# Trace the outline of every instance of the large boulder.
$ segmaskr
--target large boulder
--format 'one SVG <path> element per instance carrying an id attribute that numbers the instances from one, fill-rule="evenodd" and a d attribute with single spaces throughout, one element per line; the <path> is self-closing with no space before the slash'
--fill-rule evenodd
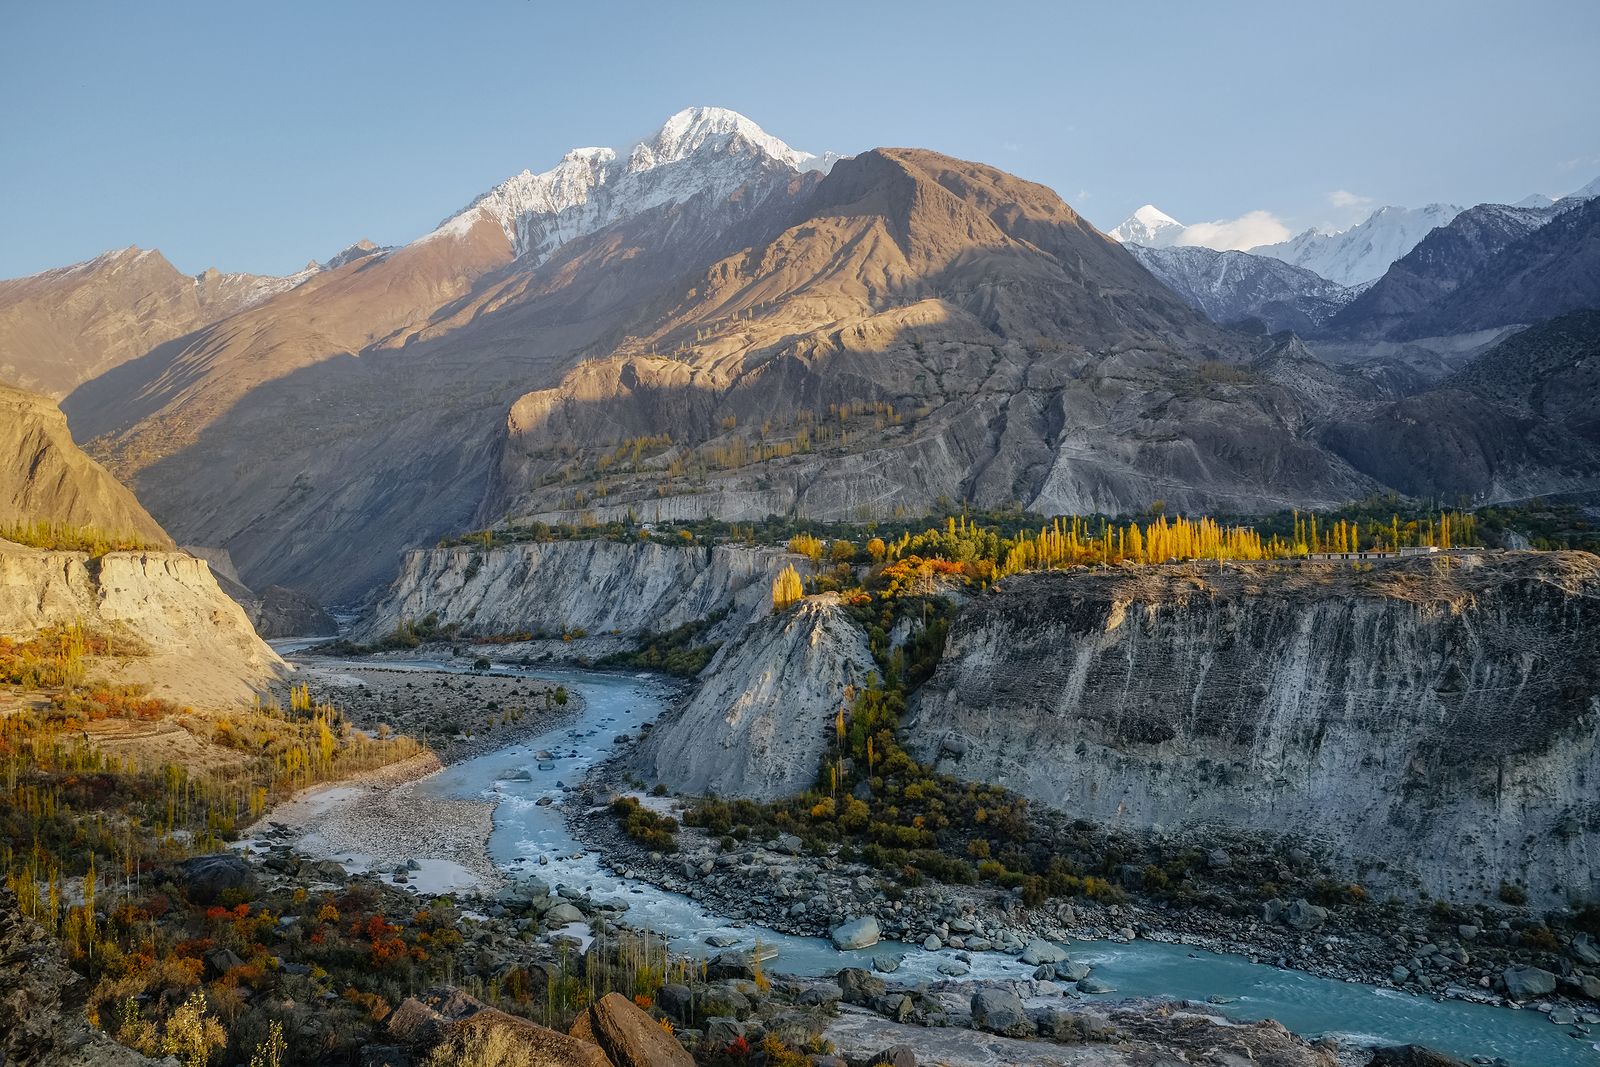
<path id="1" fill-rule="evenodd" d="M 452 1025 L 440 1046 L 450 1062 L 467 1063 L 499 1067 L 615 1067 L 599 1046 L 488 1007 Z"/>
<path id="2" fill-rule="evenodd" d="M 1519 965 L 1506 968 L 1503 973 L 1503 977 L 1509 997 L 1516 1000 L 1524 1000 L 1553 993 L 1557 985 L 1557 976 L 1551 972 L 1534 966 Z"/>
<path id="3" fill-rule="evenodd" d="M 839 950 L 846 951 L 866 948 L 878 943 L 881 935 L 878 921 L 873 914 L 852 919 L 831 930 L 832 941 Z"/>
<path id="4" fill-rule="evenodd" d="M 256 890 L 256 877 L 248 862 L 233 852 L 197 856 L 183 861 L 177 867 L 177 881 L 191 903 L 203 905 L 218 904 L 226 892 L 235 891 L 248 895 Z"/>
<path id="5" fill-rule="evenodd" d="M 1065 949 L 1055 943 L 1040 939 L 1032 939 L 1020 955 L 1021 961 L 1030 965 L 1054 964 L 1067 959 L 1067 953 Z"/>
<path id="6" fill-rule="evenodd" d="M 887 990 L 887 983 L 882 979 L 861 968 L 844 968 L 837 973 L 836 981 L 842 993 L 842 998 L 845 1002 L 865 1007 L 871 1007 L 877 997 L 882 996 Z"/>
<path id="7" fill-rule="evenodd" d="M 694 1067 L 695 1059 L 648 1015 L 622 994 L 613 991 L 589 1007 L 580 1017 L 580 1022 L 586 1022 L 586 1028 L 615 1067 Z"/>
<path id="8" fill-rule="evenodd" d="M 972 1023 L 975 1028 L 999 1035 L 1014 1037 L 1025 1037 L 1034 1034 L 1035 1026 L 1028 1017 L 1021 999 L 1013 991 L 989 986 L 974 993 L 971 1000 Z"/>
<path id="9" fill-rule="evenodd" d="M 1303 932 L 1317 929 L 1326 922 L 1329 916 L 1327 909 L 1310 903 L 1302 897 L 1287 904 L 1277 900 L 1269 901 L 1265 906 L 1265 918 L 1270 922 L 1280 922 L 1292 928 Z"/>
<path id="10" fill-rule="evenodd" d="M 754 980 L 756 969 L 754 960 L 750 953 L 739 950 L 720 953 L 712 958 L 707 965 L 706 976 L 710 981 L 735 980 Z"/>

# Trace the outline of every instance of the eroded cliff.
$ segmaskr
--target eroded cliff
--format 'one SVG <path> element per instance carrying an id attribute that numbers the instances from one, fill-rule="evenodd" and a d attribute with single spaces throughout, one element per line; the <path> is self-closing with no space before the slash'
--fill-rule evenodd
<path id="1" fill-rule="evenodd" d="M 770 800 L 800 792 L 814 784 L 835 715 L 845 705 L 848 686 L 862 684 L 876 668 L 864 634 L 847 615 L 834 595 L 807 598 L 794 608 L 760 620 L 723 649 L 701 675 L 698 686 L 679 710 L 664 719 L 641 743 L 632 760 L 639 773 L 650 782 L 664 782 L 675 791 Z"/>
<path id="2" fill-rule="evenodd" d="M 96 558 L 82 552 L 33 549 L 0 540 L 0 636 L 28 639 L 49 626 L 79 625 L 123 639 L 119 644 L 134 654 L 101 660 L 91 665 L 90 677 L 104 676 L 112 682 L 147 686 L 152 694 L 195 705 L 217 706 L 250 699 L 284 664 L 255 633 L 243 609 L 223 592 L 205 562 L 180 552 L 112 552 Z"/>
<path id="3" fill-rule="evenodd" d="M 729 615 L 712 638 L 730 636 L 768 608 L 772 578 L 793 558 L 780 549 L 684 546 L 596 539 L 523 543 L 486 550 L 475 547 L 441 548 L 409 552 L 393 585 L 352 636 L 357 641 L 374 641 L 392 633 L 402 621 L 416 622 L 433 617 L 440 627 L 456 624 L 467 634 L 485 635 L 544 631 L 555 635 L 580 629 L 593 634 L 663 631 L 725 611 Z"/>
<path id="4" fill-rule="evenodd" d="M 961 611 L 936 674 L 919 694 L 909 729 L 913 749 L 961 777 L 1004 784 L 1046 805 L 1107 823 L 1175 830 L 1192 824 L 1292 832 L 1318 839 L 1342 855 L 1375 861 L 1362 872 L 1372 885 L 1417 885 L 1447 895 L 1479 893 L 1519 879 L 1549 897 L 1593 890 L 1593 857 L 1600 844 L 1600 751 L 1600 559 L 1584 553 L 1498 553 L 1381 563 L 1363 572 L 1346 563 L 1255 564 L 1047 573 L 1014 577 Z"/>

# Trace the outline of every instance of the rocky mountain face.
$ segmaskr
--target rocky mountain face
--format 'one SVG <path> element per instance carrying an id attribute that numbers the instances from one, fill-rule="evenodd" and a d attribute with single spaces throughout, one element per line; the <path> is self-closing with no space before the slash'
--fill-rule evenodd
<path id="1" fill-rule="evenodd" d="M 631 756 L 632 764 L 646 781 L 663 782 L 676 791 L 771 800 L 800 792 L 814 784 L 834 719 L 844 704 L 849 687 L 863 685 L 877 669 L 864 634 L 832 596 L 820 596 L 754 622 L 718 653 L 684 703 L 651 730 Z"/>
<path id="2" fill-rule="evenodd" d="M 1600 197 L 1573 208 L 1557 204 L 1558 214 L 1551 221 L 1513 242 L 1446 296 L 1405 325 L 1403 336 L 1416 337 L 1475 330 L 1503 325 L 1541 322 L 1571 312 L 1600 307 Z"/>
<path id="3" fill-rule="evenodd" d="M 538 631 L 559 634 L 580 629 L 592 634 L 660 632 L 719 614 L 727 616 L 710 640 L 735 633 L 768 610 L 773 578 L 795 558 L 781 549 L 748 549 L 730 546 L 692 547 L 595 539 L 518 544 L 486 550 L 466 546 L 409 552 L 394 583 L 353 632 L 355 641 L 376 641 L 392 633 L 403 622 L 417 623 L 432 616 L 440 627 L 456 625 L 468 634 L 499 635 Z"/>
<path id="4" fill-rule="evenodd" d="M 105 253 L 93 260 L 13 280 L 0 280 L 0 382 L 60 399 L 79 385 L 179 337 L 293 287 L 308 275 L 277 278 L 221 273 L 212 268 L 195 277 L 183 275 L 157 251 L 132 247 Z"/>
<path id="5" fill-rule="evenodd" d="M 786 230 L 709 268 L 650 328 L 513 405 L 497 477 L 479 518 L 638 514 L 643 518 L 713 515 L 736 519 L 785 512 L 829 519 L 932 509 L 940 497 L 988 506 L 1015 502 L 1043 511 L 1128 510 L 1160 496 L 1185 506 L 1253 511 L 1269 499 L 1345 499 L 1368 488 L 1363 479 L 1286 429 L 1293 397 L 1228 368 L 1249 358 L 1246 344 L 1208 324 L 1049 191 L 982 166 L 918 150 L 877 150 L 837 163 Z M 622 465 L 602 460 L 618 450 L 640 457 Z"/>
<path id="6" fill-rule="evenodd" d="M 909 731 L 920 754 L 963 778 L 1005 784 L 1038 802 L 1105 823 L 1177 832 L 1196 824 L 1303 835 L 1370 864 L 1359 874 L 1372 886 L 1416 884 L 1437 895 L 1492 893 L 1500 880 L 1523 880 L 1549 899 L 1588 883 L 1596 822 L 1590 782 L 1600 768 L 1594 732 L 1600 561 L 1584 553 L 1529 553 L 1387 563 L 1364 573 L 1331 563 L 1037 574 L 1008 579 L 999 593 L 974 600 L 956 619 L 939 670 L 920 692 Z"/>
<path id="7" fill-rule="evenodd" d="M 1433 231 L 1328 322 L 1329 331 L 1342 337 L 1366 339 L 1412 336 L 1411 323 L 1443 301 L 1511 245 L 1549 223 L 1564 208 L 1521 208 L 1484 204 L 1462 212 L 1445 225 Z M 1465 332 L 1448 322 L 1440 328 L 1443 333 Z"/>
<path id="8" fill-rule="evenodd" d="M 1165 286 L 1216 323 L 1228 324 L 1256 318 L 1272 331 L 1291 330 L 1303 335 L 1315 333 L 1328 318 L 1354 296 L 1350 290 L 1311 271 L 1276 259 L 1245 252 L 1216 250 L 1197 246 L 1161 248 L 1129 244 L 1129 252 Z"/>
<path id="9" fill-rule="evenodd" d="M 1452 499 L 1464 496 L 1479 500 L 1515 500 L 1534 495 L 1587 490 L 1600 486 L 1600 420 L 1593 401 L 1600 393 L 1600 312 L 1590 311 L 1563 316 L 1513 335 L 1430 388 L 1363 411 L 1346 409 L 1326 424 L 1322 439 L 1358 469 L 1409 494 Z"/>
<path id="10" fill-rule="evenodd" d="M 1382 207 L 1358 225 L 1346 230 L 1329 233 L 1316 230 L 1308 230 L 1285 242 L 1251 248 L 1251 254 L 1275 259 L 1309 270 L 1338 285 L 1353 287 L 1376 281 L 1395 262 L 1406 255 L 1435 229 L 1449 224 L 1463 209 L 1454 205 L 1431 204 L 1420 208 Z"/>
<path id="11" fill-rule="evenodd" d="M 41 522 L 95 530 L 110 536 L 126 536 L 154 545 L 172 545 L 171 539 L 125 487 L 79 449 L 69 431 L 66 418 L 54 402 L 44 396 L 0 385 L 0 456 L 10 457 L 0 464 L 0 527 Z"/>
<path id="12" fill-rule="evenodd" d="M 618 345 L 634 324 L 681 296 L 687 276 L 782 227 L 790 206 L 821 177 L 800 154 L 713 113 L 670 126 L 591 186 L 563 184 L 548 175 L 514 179 L 424 238 L 398 249 L 372 251 L 75 392 L 66 405 L 75 428 L 183 542 L 226 547 L 249 585 L 314 589 L 326 602 L 350 601 L 391 576 L 401 551 L 467 527 L 484 497 L 511 403 L 531 386 L 554 382 L 586 355 Z M 538 187 L 554 197 L 542 207 L 530 191 Z"/>

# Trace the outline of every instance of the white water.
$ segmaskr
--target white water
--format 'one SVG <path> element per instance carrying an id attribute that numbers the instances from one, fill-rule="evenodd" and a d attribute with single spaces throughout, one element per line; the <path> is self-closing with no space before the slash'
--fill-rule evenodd
<path id="1" fill-rule="evenodd" d="M 610 751 L 618 734 L 633 733 L 663 711 L 661 687 L 647 677 L 560 670 L 531 670 L 496 663 L 495 671 L 557 681 L 583 697 L 586 706 L 578 720 L 533 739 L 447 768 L 425 784 L 441 794 L 497 800 L 490 850 L 494 861 L 514 877 L 520 873 L 580 890 L 597 900 L 627 902 L 629 923 L 663 934 L 683 953 L 706 954 L 705 937 L 717 933 L 739 937 L 739 948 L 760 944 L 778 950 L 771 971 L 803 975 L 831 974 L 844 966 L 870 967 L 872 957 L 889 951 L 905 957 L 893 981 L 938 980 L 937 966 L 954 954 L 889 943 L 856 952 L 839 952 L 825 939 L 794 937 L 755 925 L 735 925 L 687 898 L 609 872 L 568 833 L 559 805 L 590 765 Z M 1240 1019 L 1273 1018 L 1306 1037 L 1327 1033 L 1364 1044 L 1419 1043 L 1462 1057 L 1502 1057 L 1514 1067 L 1600 1066 L 1599 1036 L 1577 1039 L 1539 1013 L 1448 1000 L 1439 1002 L 1393 990 L 1344 982 L 1251 962 L 1244 958 L 1138 939 L 1132 943 L 1071 942 L 1068 950 L 1124 996 L 1167 996 L 1202 1001 L 1212 996 L 1235 998 L 1216 1012 Z M 1034 969 L 1000 953 L 975 953 L 972 978 L 1027 977 Z M 390 668 L 459 671 L 461 667 L 434 661 L 386 662 Z M 511 772 L 526 773 L 532 780 L 506 780 Z M 536 760 L 538 751 L 549 751 L 555 759 Z M 551 806 L 538 806 L 540 797 L 552 798 Z"/>

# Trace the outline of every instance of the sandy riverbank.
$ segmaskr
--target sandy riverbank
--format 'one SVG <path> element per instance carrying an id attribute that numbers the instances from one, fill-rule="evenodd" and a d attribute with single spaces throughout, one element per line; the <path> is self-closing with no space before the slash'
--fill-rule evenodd
<path id="1" fill-rule="evenodd" d="M 296 680 L 310 684 L 314 698 L 337 704 L 359 726 L 370 729 L 382 722 L 421 736 L 420 725 L 449 722 L 471 722 L 475 731 L 471 736 L 434 731 L 435 750 L 366 774 L 305 790 L 273 809 L 247 831 L 247 841 L 273 832 L 287 833 L 303 856 L 337 862 L 349 873 L 373 873 L 425 895 L 496 890 L 506 881 L 488 857 L 495 804 L 487 800 L 441 796 L 427 788 L 427 781 L 442 768 L 541 734 L 582 712 L 582 699 L 572 693 L 563 705 L 543 699 L 558 686 L 531 679 L 446 672 L 302 664 Z"/>

